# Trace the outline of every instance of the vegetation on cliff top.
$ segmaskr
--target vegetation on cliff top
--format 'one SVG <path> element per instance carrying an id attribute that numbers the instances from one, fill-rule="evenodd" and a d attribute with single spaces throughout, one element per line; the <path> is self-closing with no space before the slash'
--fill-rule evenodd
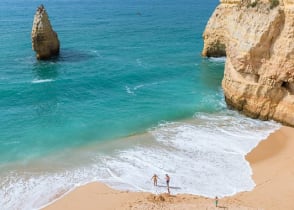
<path id="1" fill-rule="evenodd" d="M 270 9 L 272 9 L 279 5 L 279 0 L 269 0 L 270 2 Z"/>
<path id="2" fill-rule="evenodd" d="M 258 4 L 259 0 L 257 0 L 253 2 L 248 4 L 247 7 L 254 7 Z"/>
<path id="3" fill-rule="evenodd" d="M 252 2 L 253 1 L 247 0 L 245 4 L 247 4 L 247 8 L 251 7 L 253 8 L 257 6 L 259 4 L 260 0 L 256 0 Z M 269 0 L 270 5 L 270 9 L 272 9 L 278 6 L 279 4 L 279 0 Z"/>

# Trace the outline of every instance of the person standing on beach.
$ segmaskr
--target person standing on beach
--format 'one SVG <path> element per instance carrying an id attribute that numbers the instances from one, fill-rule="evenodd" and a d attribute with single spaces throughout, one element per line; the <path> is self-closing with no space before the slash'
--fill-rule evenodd
<path id="1" fill-rule="evenodd" d="M 168 174 L 166 174 L 166 182 L 167 186 L 168 194 L 170 194 L 170 185 L 169 187 L 170 178 Z"/>
<path id="2" fill-rule="evenodd" d="M 216 195 L 215 200 L 215 207 L 218 207 L 218 197 Z"/>
<path id="3" fill-rule="evenodd" d="M 151 179 L 152 181 L 153 179 L 154 186 L 157 186 L 157 181 L 159 178 L 155 173 Z"/>

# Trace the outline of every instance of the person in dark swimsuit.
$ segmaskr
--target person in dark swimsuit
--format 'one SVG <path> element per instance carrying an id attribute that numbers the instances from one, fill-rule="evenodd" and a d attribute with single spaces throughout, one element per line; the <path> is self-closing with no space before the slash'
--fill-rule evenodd
<path id="1" fill-rule="evenodd" d="M 166 182 L 167 186 L 168 194 L 170 194 L 170 185 L 169 187 L 170 178 L 168 174 L 166 174 Z"/>

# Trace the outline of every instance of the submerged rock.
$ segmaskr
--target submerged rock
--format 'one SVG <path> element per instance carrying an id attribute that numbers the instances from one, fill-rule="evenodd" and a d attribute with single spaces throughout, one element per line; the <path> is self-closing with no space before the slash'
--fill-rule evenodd
<path id="1" fill-rule="evenodd" d="M 60 45 L 57 34 L 52 28 L 46 11 L 43 5 L 41 5 L 37 10 L 35 15 L 34 18 L 32 30 L 32 47 L 33 49 L 36 53 L 36 58 L 41 60 L 44 59 L 49 59 L 50 57 L 55 56 L 59 54 Z"/>
<path id="2" fill-rule="evenodd" d="M 227 56 L 224 77 L 222 83 L 227 104 L 241 111 L 251 117 L 266 120 L 273 119 L 288 125 L 294 126 L 294 29 L 294 0 L 257 0 L 221 0 L 219 5 L 214 12 L 207 25 L 203 35 L 204 43 L 203 56 Z"/>

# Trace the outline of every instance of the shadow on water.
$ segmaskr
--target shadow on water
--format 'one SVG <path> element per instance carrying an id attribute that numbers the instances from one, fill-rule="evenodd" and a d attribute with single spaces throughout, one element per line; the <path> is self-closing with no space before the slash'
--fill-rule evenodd
<path id="1" fill-rule="evenodd" d="M 54 114 L 58 109 L 58 88 L 54 82 L 51 81 L 54 81 L 58 76 L 58 66 L 55 65 L 57 64 L 52 64 L 39 63 L 33 70 L 36 75 L 35 78 L 36 78 L 33 83 L 38 83 L 40 84 L 35 84 L 31 87 L 33 87 L 32 92 L 34 96 L 33 99 L 33 106 L 37 117 L 38 116 L 39 121 L 49 121 L 53 120 L 53 118 L 49 116 L 54 116 Z"/>
<path id="2" fill-rule="evenodd" d="M 223 59 L 218 60 L 216 59 L 212 59 L 204 58 L 200 64 L 200 68 L 201 72 L 200 76 L 200 80 L 204 86 L 213 90 L 217 90 L 220 86 L 221 88 L 221 82 L 223 78 L 224 74 L 224 70 L 225 60 Z"/>
<path id="3" fill-rule="evenodd" d="M 32 72 L 34 76 L 34 80 L 32 81 L 33 85 L 33 91 L 36 96 L 34 100 L 34 108 L 38 117 L 41 117 L 40 120 L 54 120 L 54 117 L 52 117 L 58 109 L 59 98 L 58 95 L 60 95 L 59 84 L 55 82 L 59 75 L 61 70 L 64 69 L 62 65 L 67 65 L 64 63 L 69 63 L 80 62 L 88 60 L 95 56 L 92 54 L 85 52 L 73 50 L 62 50 L 59 56 L 54 57 L 48 60 L 38 60 L 34 62 L 32 68 Z M 44 94 L 38 94 L 42 92 Z"/>
<path id="4" fill-rule="evenodd" d="M 97 57 L 96 55 L 90 52 L 86 52 L 75 50 L 67 49 L 63 49 L 58 56 L 52 57 L 51 59 L 45 60 L 36 60 L 33 64 L 33 72 L 36 76 L 36 79 L 41 80 L 50 79 L 54 79 L 58 77 L 58 70 L 62 64 L 63 63 L 73 63 L 86 61 L 91 59 L 92 58 Z"/>
<path id="5" fill-rule="evenodd" d="M 49 60 L 47 61 L 38 61 L 34 63 L 32 71 L 33 71 L 34 77 L 32 88 L 32 93 L 35 97 L 32 99 L 34 104 L 33 108 L 39 121 L 46 123 L 55 119 L 53 117 L 58 109 L 58 86 L 56 86 L 55 81 L 59 74 L 57 70 L 61 67 L 59 63 Z"/>
<path id="6" fill-rule="evenodd" d="M 91 59 L 92 58 L 97 57 L 97 55 L 96 54 L 92 52 L 88 52 L 70 49 L 62 49 L 60 52 L 60 54 L 49 59 L 45 60 L 36 60 L 35 58 L 35 65 L 41 64 L 52 63 L 61 63 L 66 62 L 73 63 L 86 61 Z"/>
<path id="7" fill-rule="evenodd" d="M 38 62 L 34 64 L 33 69 L 33 73 L 35 74 L 35 78 L 39 80 L 54 79 L 58 77 L 58 65 L 57 63 L 53 63 L 49 61 L 38 61 Z"/>
<path id="8" fill-rule="evenodd" d="M 62 49 L 59 55 L 59 56 L 54 57 L 48 61 L 55 62 L 81 62 L 85 61 L 90 60 L 90 59 L 95 57 L 95 55 L 88 52 L 81 51 L 69 49 Z"/>

